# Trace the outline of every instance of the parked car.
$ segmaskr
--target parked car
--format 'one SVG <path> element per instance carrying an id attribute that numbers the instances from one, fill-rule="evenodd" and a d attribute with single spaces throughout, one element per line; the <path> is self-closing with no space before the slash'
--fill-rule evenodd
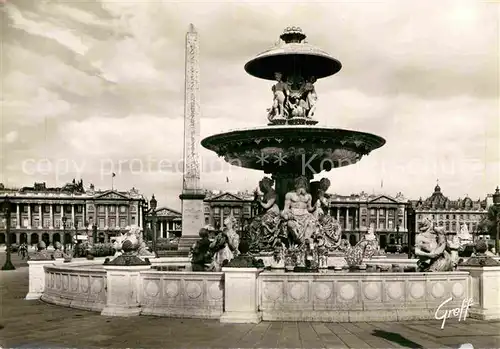
<path id="1" fill-rule="evenodd" d="M 12 244 L 11 243 L 10 248 L 11 253 L 14 253 L 18 252 L 20 246 L 16 244 Z M 7 247 L 6 245 L 5 251 L 7 251 Z"/>
<path id="2" fill-rule="evenodd" d="M 387 245 L 385 248 L 385 252 L 388 253 L 402 253 L 402 247 L 401 245 L 391 244 L 392 245 Z"/>

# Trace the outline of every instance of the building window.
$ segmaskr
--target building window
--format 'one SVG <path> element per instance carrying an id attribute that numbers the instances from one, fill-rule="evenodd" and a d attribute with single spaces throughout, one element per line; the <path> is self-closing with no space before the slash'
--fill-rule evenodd
<path id="1" fill-rule="evenodd" d="M 77 213 L 82 213 L 83 211 L 83 206 L 82 205 L 78 205 L 76 206 L 77 210 Z"/>
<path id="2" fill-rule="evenodd" d="M 99 228 L 104 228 L 105 226 L 105 219 L 103 218 L 99 218 Z"/>
<path id="3" fill-rule="evenodd" d="M 23 219 L 23 223 L 22 227 L 27 227 L 29 226 L 29 222 L 27 218 L 25 218 Z"/>
<path id="4" fill-rule="evenodd" d="M 70 205 L 66 205 L 65 208 L 65 212 L 67 213 L 71 213 L 72 211 L 72 209 Z"/>
<path id="5" fill-rule="evenodd" d="M 61 206 L 59 205 L 55 205 L 55 211 L 56 213 L 60 213 L 61 211 Z"/>
<path id="6" fill-rule="evenodd" d="M 451 231 L 453 231 L 451 232 L 456 231 L 456 222 L 452 222 L 451 227 Z"/>
<path id="7" fill-rule="evenodd" d="M 11 218 L 11 228 L 16 228 L 17 224 L 17 219 L 15 218 Z"/>
<path id="8" fill-rule="evenodd" d="M 132 212 L 136 212 L 136 206 L 135 205 L 131 205 L 130 207 L 130 211 Z"/>
<path id="9" fill-rule="evenodd" d="M 449 214 L 447 214 L 446 217 L 446 219 L 449 219 Z"/>
<path id="10" fill-rule="evenodd" d="M 207 206 L 204 207 L 204 212 L 207 213 L 209 213 L 209 207 Z"/>
<path id="11" fill-rule="evenodd" d="M 121 213 L 125 213 L 126 211 L 126 206 L 122 206 L 124 205 L 120 206 L 120 211 Z"/>
<path id="12" fill-rule="evenodd" d="M 22 205 L 23 207 L 23 213 L 28 213 L 28 209 L 29 205 Z"/>
<path id="13" fill-rule="evenodd" d="M 33 227 L 39 227 L 39 218 L 34 218 L 33 223 Z"/>
<path id="14" fill-rule="evenodd" d="M 94 210 L 94 205 L 90 204 L 89 206 L 88 204 L 88 210 L 89 212 L 93 212 Z"/>
<path id="15" fill-rule="evenodd" d="M 366 219 L 364 218 L 361 219 L 361 224 L 362 226 L 366 226 Z"/>
<path id="16" fill-rule="evenodd" d="M 136 221 L 134 216 L 132 216 L 131 219 L 131 224 L 134 225 L 136 224 Z"/>
<path id="17" fill-rule="evenodd" d="M 105 211 L 105 206 L 103 205 L 99 205 L 98 208 L 98 212 L 100 213 L 104 213 Z"/>
<path id="18" fill-rule="evenodd" d="M 33 212 L 38 213 L 39 211 L 39 205 L 35 205 L 33 209 Z"/>
<path id="19" fill-rule="evenodd" d="M 114 213 L 115 211 L 115 206 L 114 205 L 110 205 L 109 208 L 109 212 Z"/>
<path id="20" fill-rule="evenodd" d="M 450 231 L 450 226 L 449 222 L 446 222 L 445 226 L 445 230 L 448 231 Z"/>
<path id="21" fill-rule="evenodd" d="M 44 205 L 44 212 L 46 213 L 50 213 L 50 205 Z"/>
<path id="22" fill-rule="evenodd" d="M 250 208 L 251 207 L 247 206 L 245 207 L 244 208 L 244 212 L 246 213 L 250 213 Z"/>
<path id="23" fill-rule="evenodd" d="M 220 207 L 214 207 L 214 213 L 216 214 L 220 214 Z"/>
<path id="24" fill-rule="evenodd" d="M 372 216 L 376 214 L 376 210 L 375 209 L 371 209 L 370 212 L 370 213 Z"/>
<path id="25" fill-rule="evenodd" d="M 126 219 L 124 218 L 120 218 L 120 228 L 125 228 L 126 226 Z"/>
<path id="26" fill-rule="evenodd" d="M 116 225 L 115 218 L 110 218 L 109 221 L 109 226 L 111 227 L 115 227 Z"/>
<path id="27" fill-rule="evenodd" d="M 205 217 L 205 224 L 209 224 L 209 217 Z"/>
<path id="28" fill-rule="evenodd" d="M 50 227 L 50 220 L 49 218 L 45 218 L 43 221 L 43 227 L 46 228 Z"/>
<path id="29" fill-rule="evenodd" d="M 233 211 L 235 215 L 239 215 L 240 213 L 240 208 L 236 207 L 233 209 Z"/>
<path id="30" fill-rule="evenodd" d="M 394 222 L 391 218 L 388 222 L 388 228 L 392 230 L 393 228 L 394 230 Z"/>
<path id="31" fill-rule="evenodd" d="M 59 228 L 61 226 L 61 222 L 60 219 L 55 219 L 54 226 L 55 224 L 55 228 Z"/>

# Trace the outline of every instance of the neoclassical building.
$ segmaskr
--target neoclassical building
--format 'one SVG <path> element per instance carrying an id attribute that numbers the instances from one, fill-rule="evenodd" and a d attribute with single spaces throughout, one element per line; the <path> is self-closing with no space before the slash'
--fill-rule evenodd
<path id="1" fill-rule="evenodd" d="M 175 210 L 167 207 L 161 207 L 156 210 L 156 230 L 158 238 L 172 238 L 181 236 L 182 222 L 182 216 L 181 212 Z M 146 221 L 146 226 L 150 233 L 151 238 L 152 236 L 152 226 L 153 218 L 152 214 L 148 212 L 145 219 Z"/>
<path id="2" fill-rule="evenodd" d="M 205 224 L 210 226 L 217 230 L 221 229 L 224 225 L 224 220 L 231 215 L 236 219 L 236 229 L 238 230 L 245 226 L 253 216 L 257 214 L 258 207 L 253 194 L 248 192 L 233 192 L 207 191 L 204 201 L 204 208 Z"/>
<path id="3" fill-rule="evenodd" d="M 388 244 L 393 244 L 397 243 L 404 244 L 408 243 L 408 235 L 407 214 L 406 209 L 408 205 L 408 200 L 399 192 L 395 197 L 385 194 L 369 194 L 362 192 L 359 194 L 353 194 L 346 196 L 335 194 L 327 194 L 330 208 L 330 214 L 338 220 L 342 227 L 344 238 L 348 239 L 351 245 L 355 245 L 367 230 L 372 223 L 375 228 L 375 232 L 378 236 L 381 248 L 383 248 Z"/>
<path id="4" fill-rule="evenodd" d="M 22 243 L 35 244 L 42 240 L 48 245 L 58 241 L 69 243 L 74 236 L 88 236 L 95 228 L 97 232 L 97 241 L 102 242 L 109 242 L 110 238 L 123 231 L 126 226 L 133 225 L 143 226 L 146 203 L 145 198 L 134 188 L 128 191 L 104 190 L 96 190 L 92 184 L 89 189 L 84 189 L 82 180 L 78 182 L 74 181 L 60 188 L 48 188 L 45 183 L 35 183 L 33 187 L 24 187 L 20 189 L 9 189 L 0 184 L 0 198 L 3 202 L 7 198 L 11 204 L 11 218 L 10 223 L 11 243 Z M 0 243 L 6 243 L 6 222 L 4 217 L 0 222 Z"/>
<path id="5" fill-rule="evenodd" d="M 426 199 L 413 200 L 412 205 L 415 210 L 417 224 L 420 219 L 425 215 L 430 215 L 439 226 L 444 226 L 446 233 L 453 234 L 459 231 L 462 224 L 466 225 L 470 233 L 476 232 L 480 221 L 487 213 L 487 199 L 481 200 L 473 200 L 467 196 L 462 199 L 454 200 L 449 200 L 442 192 L 439 184 L 434 187 L 434 192 Z"/>

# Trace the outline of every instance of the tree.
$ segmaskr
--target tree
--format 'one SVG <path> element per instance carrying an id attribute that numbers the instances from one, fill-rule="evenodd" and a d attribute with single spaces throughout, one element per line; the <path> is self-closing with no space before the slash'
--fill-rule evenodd
<path id="1" fill-rule="evenodd" d="M 494 239 L 496 235 L 497 225 L 497 218 L 500 211 L 500 207 L 493 205 L 489 209 L 486 216 L 483 216 L 478 225 L 478 232 L 481 234 L 485 234 L 489 235 L 491 239 Z"/>

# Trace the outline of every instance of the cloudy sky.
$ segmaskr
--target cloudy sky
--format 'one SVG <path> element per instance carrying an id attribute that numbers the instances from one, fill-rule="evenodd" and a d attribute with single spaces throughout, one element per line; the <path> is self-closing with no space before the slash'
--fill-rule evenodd
<path id="1" fill-rule="evenodd" d="M 189 23 L 194 23 L 200 35 L 201 67 L 202 137 L 229 129 L 265 125 L 266 110 L 272 102 L 271 82 L 254 78 L 245 73 L 243 65 L 258 53 L 274 45 L 283 29 L 291 25 L 300 26 L 308 36 L 308 42 L 324 49 L 343 63 L 342 71 L 332 77 L 318 81 L 316 87 L 319 97 L 316 118 L 328 126 L 371 132 L 384 137 L 388 143 L 355 165 L 338 169 L 326 174 L 332 181 L 331 192 L 346 194 L 363 191 L 393 194 L 402 191 L 408 198 L 429 197 L 438 178 L 444 194 L 454 199 L 467 195 L 476 199 L 492 192 L 499 183 L 499 4 L 494 2 L 466 1 L 368 1 L 307 3 L 293 2 L 241 2 L 103 1 L 2 0 L 2 65 L 1 182 L 9 186 L 31 185 L 35 181 L 45 181 L 49 186 L 61 185 L 75 177 L 102 189 L 111 187 L 111 172 L 116 172 L 115 187 L 121 190 L 137 187 L 147 196 L 155 193 L 162 205 L 180 208 L 178 197 L 182 182 L 182 158 L 184 70 L 184 42 Z M 208 151 L 203 151 L 204 169 L 201 180 L 206 189 L 253 190 L 262 173 L 226 166 Z"/>

